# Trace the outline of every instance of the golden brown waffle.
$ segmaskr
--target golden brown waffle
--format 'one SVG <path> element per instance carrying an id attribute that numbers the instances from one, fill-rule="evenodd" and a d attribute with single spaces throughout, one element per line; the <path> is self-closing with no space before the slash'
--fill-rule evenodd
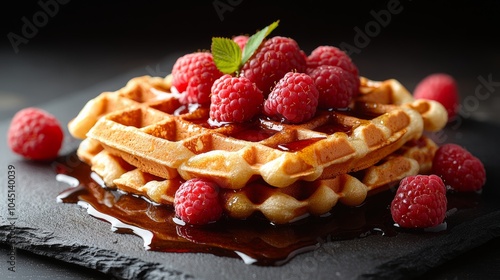
<path id="1" fill-rule="evenodd" d="M 168 180 L 180 176 L 185 180 L 196 177 L 209 178 L 224 188 L 235 189 L 243 188 L 256 177 L 262 178 L 269 185 L 282 188 L 287 187 L 298 181 L 311 181 L 330 178 L 370 167 L 408 142 L 421 136 L 424 129 L 435 130 L 442 128 L 446 122 L 446 112 L 440 104 L 433 101 L 413 100 L 410 94 L 395 80 L 377 82 L 361 79 L 361 94 L 350 110 L 345 112 L 323 111 L 310 121 L 299 125 L 290 125 L 263 119 L 249 125 L 235 125 L 211 126 L 208 121 L 208 108 L 180 107 L 177 94 L 168 92 L 170 80 L 145 76 L 131 80 L 124 89 L 114 92 L 107 92 L 90 101 L 70 125 L 70 131 L 77 137 L 84 135 L 99 142 L 108 152 L 121 158 L 142 171 Z"/>
<path id="2" fill-rule="evenodd" d="M 163 94 L 170 90 L 171 76 L 165 78 L 144 76 L 131 79 L 126 86 L 114 92 L 104 92 L 95 98 L 88 101 L 76 117 L 68 123 L 68 128 L 70 133 L 75 137 L 81 139 L 85 139 L 88 131 L 92 128 L 99 118 L 111 112 L 132 107 L 142 103 L 147 103 L 153 108 L 159 104 L 164 104 L 160 101 L 165 98 L 171 98 L 173 94 Z M 179 106 L 174 102 L 169 103 L 174 106 Z"/>
<path id="3" fill-rule="evenodd" d="M 424 136 L 417 140 L 408 142 L 398 150 L 371 167 L 354 173 L 342 174 L 330 179 L 319 179 L 313 182 L 297 181 L 289 186 L 282 188 L 273 187 L 259 179 L 238 190 L 221 189 L 225 212 L 228 216 L 238 219 L 246 218 L 259 211 L 270 221 L 277 224 L 287 223 L 307 215 L 322 215 L 329 212 L 339 202 L 346 205 L 355 206 L 360 205 L 369 195 L 386 189 L 406 176 L 427 173 L 432 163 L 432 159 L 437 147 L 433 141 Z M 165 179 L 144 172 L 133 166 L 128 164 L 119 157 L 111 154 L 102 148 L 99 143 L 91 139 L 87 139 L 82 142 L 77 154 L 92 166 L 92 170 L 101 176 L 107 186 L 113 188 L 117 188 L 128 193 L 144 196 L 154 202 L 162 204 L 173 204 L 175 192 L 182 182 L 179 178 Z"/>
<path id="4" fill-rule="evenodd" d="M 183 181 L 195 177 L 209 178 L 220 184 L 226 213 L 233 218 L 246 218 L 258 211 L 274 223 L 286 223 L 308 214 L 319 215 L 329 212 L 338 202 L 348 205 L 360 205 L 368 194 L 380 191 L 406 176 L 428 172 L 437 146 L 429 139 L 422 136 L 424 130 L 434 131 L 442 128 L 447 123 L 446 112 L 440 104 L 434 101 L 416 100 L 395 80 L 377 82 L 362 78 L 360 94 L 346 112 L 323 111 L 305 124 L 290 125 L 263 119 L 251 124 L 211 126 L 208 121 L 208 108 L 179 105 L 178 94 L 170 92 L 170 77 L 162 78 L 144 76 L 130 80 L 124 88 L 114 92 L 106 92 L 89 101 L 69 126 L 71 134 L 83 140 L 78 150 L 78 156 L 92 167 L 93 171 L 101 176 L 106 186 L 143 196 L 156 203 L 172 204 L 175 191 Z"/>

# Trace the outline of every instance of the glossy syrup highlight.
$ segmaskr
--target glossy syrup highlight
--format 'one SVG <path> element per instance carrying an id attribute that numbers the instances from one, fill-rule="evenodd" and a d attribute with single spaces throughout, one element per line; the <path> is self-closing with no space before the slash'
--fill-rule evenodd
<path id="1" fill-rule="evenodd" d="M 182 225 L 175 217 L 172 206 L 153 203 L 141 197 L 106 188 L 97 175 L 93 173 L 88 165 L 79 161 L 74 153 L 55 163 L 55 168 L 58 180 L 71 186 L 57 196 L 57 200 L 62 203 L 76 203 L 86 208 L 90 215 L 111 224 L 112 230 L 118 233 L 134 234 L 143 238 L 145 250 L 179 253 L 206 253 L 221 256 L 240 258 L 248 264 L 267 266 L 275 266 L 284 264 L 297 254 L 313 250 L 324 242 L 361 238 L 374 234 L 390 237 L 398 234 L 399 230 L 393 223 L 388 206 L 393 196 L 393 191 L 387 191 L 368 197 L 365 203 L 357 207 L 349 207 L 339 204 L 327 215 L 320 217 L 307 217 L 287 225 L 273 225 L 257 214 L 246 220 L 223 219 L 215 223 L 203 226 Z"/>

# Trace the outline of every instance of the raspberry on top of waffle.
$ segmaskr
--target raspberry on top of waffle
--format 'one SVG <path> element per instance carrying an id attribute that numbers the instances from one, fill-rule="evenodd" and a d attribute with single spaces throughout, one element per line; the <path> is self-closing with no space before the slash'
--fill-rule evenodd
<path id="1" fill-rule="evenodd" d="M 293 39 L 280 37 L 265 38 L 278 24 L 274 23 L 249 37 L 242 50 L 241 39 L 214 38 L 211 52 L 197 52 L 188 58 L 181 57 L 167 77 L 142 76 L 131 79 L 125 87 L 113 92 L 105 92 L 89 101 L 68 125 L 72 135 L 83 140 L 78 150 L 79 157 L 101 176 L 108 187 L 144 196 L 157 203 L 174 204 L 176 192 L 181 184 L 192 179 L 203 179 L 217 185 L 223 212 L 229 217 L 243 219 L 258 211 L 273 223 L 287 223 L 309 214 L 318 215 L 327 213 L 339 202 L 349 205 L 360 205 L 370 193 L 380 191 L 407 176 L 428 172 L 437 146 L 423 132 L 441 130 L 447 124 L 447 112 L 440 103 L 430 100 L 417 100 L 396 80 L 375 81 L 359 76 L 357 68 L 345 53 L 332 46 L 318 48 L 308 57 Z M 235 57 L 235 62 L 220 61 L 220 57 Z M 269 88 L 269 76 L 273 77 L 273 88 Z"/>

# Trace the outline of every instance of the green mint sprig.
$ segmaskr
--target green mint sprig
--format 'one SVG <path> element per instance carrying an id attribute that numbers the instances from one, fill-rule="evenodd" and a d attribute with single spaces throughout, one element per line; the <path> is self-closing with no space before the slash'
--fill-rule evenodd
<path id="1" fill-rule="evenodd" d="M 240 67 L 240 63 L 242 56 L 242 52 L 240 48 L 237 43 L 232 40 L 228 38 L 214 37 L 212 40 L 211 51 L 213 56 L 214 62 L 216 66 L 222 73 L 227 74 L 233 73 L 238 71 Z"/>
<path id="2" fill-rule="evenodd" d="M 232 39 L 217 37 L 212 38 L 211 50 L 216 67 L 223 73 L 226 74 L 239 73 L 241 68 L 250 58 L 258 48 L 266 37 L 279 25 L 279 19 L 251 36 L 249 38 L 242 52 L 236 41 L 235 43 Z"/>

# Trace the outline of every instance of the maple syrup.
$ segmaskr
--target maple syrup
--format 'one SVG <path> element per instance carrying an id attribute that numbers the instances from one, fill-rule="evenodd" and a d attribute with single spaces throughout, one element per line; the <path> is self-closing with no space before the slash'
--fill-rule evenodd
<path id="1" fill-rule="evenodd" d="M 273 224 L 257 214 L 245 220 L 237 220 L 224 218 L 214 223 L 202 226 L 187 225 L 176 219 L 172 205 L 160 205 L 138 196 L 107 188 L 97 174 L 92 172 L 88 165 L 78 160 L 75 152 L 57 161 L 54 165 L 58 180 L 72 186 L 59 194 L 57 200 L 62 203 L 77 203 L 85 207 L 91 216 L 106 221 L 111 224 L 113 231 L 120 233 L 134 234 L 143 238 L 145 250 L 178 253 L 206 253 L 228 257 L 241 258 L 245 263 L 264 266 L 275 266 L 285 264 L 295 255 L 313 250 L 324 242 L 361 238 L 375 234 L 389 237 L 397 235 L 401 230 L 392 222 L 389 206 L 394 194 L 392 190 L 369 196 L 362 205 L 353 208 L 338 203 L 327 215 L 319 217 L 310 216 L 288 224 L 280 225 Z M 441 234 L 447 230 L 446 225 L 439 230 Z M 259 201 L 260 197 L 252 197 L 254 201 Z M 462 202 L 461 207 L 467 207 Z"/>

